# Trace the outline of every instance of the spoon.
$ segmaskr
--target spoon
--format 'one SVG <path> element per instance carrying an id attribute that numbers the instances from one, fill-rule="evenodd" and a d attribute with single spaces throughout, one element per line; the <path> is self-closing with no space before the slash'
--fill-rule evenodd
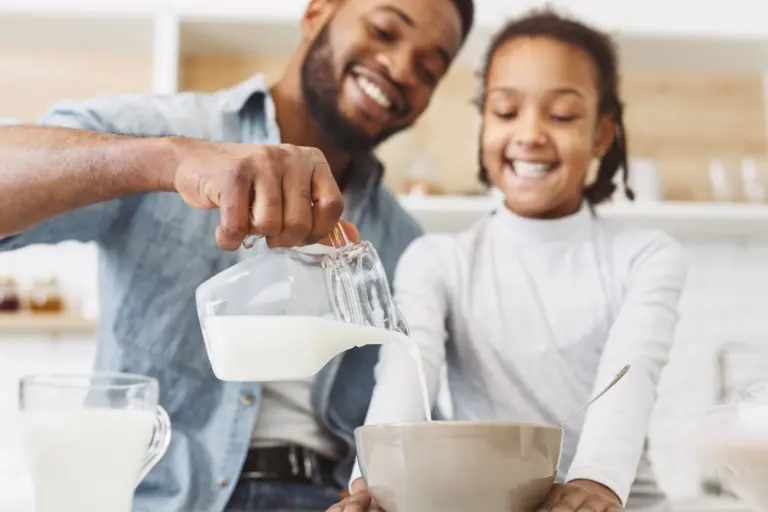
<path id="1" fill-rule="evenodd" d="M 571 419 L 585 410 L 597 400 L 601 397 L 624 377 L 630 368 L 630 365 L 624 366 L 603 390 L 595 396 L 587 403 L 567 416 L 560 424 L 561 429 Z"/>

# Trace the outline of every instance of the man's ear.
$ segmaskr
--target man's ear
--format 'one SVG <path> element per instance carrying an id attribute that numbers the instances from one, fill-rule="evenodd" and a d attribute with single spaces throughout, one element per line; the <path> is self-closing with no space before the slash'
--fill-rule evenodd
<path id="1" fill-rule="evenodd" d="M 341 0 L 310 0 L 309 4 L 306 9 L 301 21 L 302 32 L 304 39 L 309 40 L 313 39 L 316 35 L 326 23 L 328 19 L 341 2 Z M 284 0 L 266 0 L 269 1 L 286 1 Z"/>
<path id="2" fill-rule="evenodd" d="M 600 158 L 604 157 L 612 145 L 616 136 L 617 124 L 612 118 L 606 115 L 599 120 L 596 128 L 593 153 L 596 157 Z"/>

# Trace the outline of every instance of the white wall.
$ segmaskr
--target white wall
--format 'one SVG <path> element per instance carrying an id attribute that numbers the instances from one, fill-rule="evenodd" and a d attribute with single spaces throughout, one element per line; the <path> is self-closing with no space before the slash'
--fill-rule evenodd
<path id="1" fill-rule="evenodd" d="M 716 351 L 725 342 L 753 342 L 768 345 L 768 245 L 732 245 L 691 245 L 687 247 L 690 264 L 688 288 L 682 300 L 678 340 L 669 366 L 663 377 L 658 405 L 652 428 L 652 448 L 661 483 L 672 496 L 680 498 L 699 494 L 700 472 L 693 443 L 700 416 L 716 399 Z M 23 511 L 19 506 L 10 507 L 11 499 L 22 500 L 28 491 L 16 437 L 17 431 L 12 415 L 16 402 L 16 381 L 20 375 L 32 372 L 65 371 L 88 371 L 93 355 L 93 342 L 88 340 L 64 339 L 59 340 L 3 337 L 0 332 L 0 510 Z M 58 273 L 74 295 L 80 295 L 86 304 L 95 298 L 95 249 L 90 246 L 67 244 L 54 248 L 35 247 L 12 254 L 0 254 L 0 274 L 12 271 L 28 278 L 37 273 Z"/>

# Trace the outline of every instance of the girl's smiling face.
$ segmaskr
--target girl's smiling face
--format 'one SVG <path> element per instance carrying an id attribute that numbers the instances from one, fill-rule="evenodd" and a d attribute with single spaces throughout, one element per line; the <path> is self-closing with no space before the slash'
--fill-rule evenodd
<path id="1" fill-rule="evenodd" d="M 613 141 L 616 127 L 610 116 L 599 116 L 600 93 L 595 63 L 589 54 L 580 48 L 546 36 L 514 38 L 499 46 L 492 56 L 488 72 L 483 106 L 483 128 L 481 138 L 481 159 L 491 182 L 504 193 L 508 208 L 523 216 L 542 218 L 562 217 L 578 210 L 582 202 L 584 181 L 593 159 L 603 157 Z"/>

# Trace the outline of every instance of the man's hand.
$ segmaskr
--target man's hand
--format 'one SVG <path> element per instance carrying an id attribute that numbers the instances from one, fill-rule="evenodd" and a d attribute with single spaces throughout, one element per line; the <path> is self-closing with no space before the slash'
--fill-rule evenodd
<path id="1" fill-rule="evenodd" d="M 545 501 L 540 508 L 538 512 L 620 512 L 624 511 L 619 499 L 610 489 L 596 482 L 589 480 L 574 480 L 565 484 L 556 484 L 550 491 Z"/>
<path id="2" fill-rule="evenodd" d="M 360 235 L 358 230 L 356 226 L 349 222 L 341 219 L 338 223 L 344 231 L 344 233 L 348 239 L 351 243 L 355 244 L 360 242 Z M 334 242 L 329 234 L 327 235 L 317 242 L 320 244 L 325 245 L 330 247 L 334 247 Z"/>
<path id="3" fill-rule="evenodd" d="M 363 478 L 358 478 L 352 484 L 351 489 L 352 493 L 346 497 L 339 503 L 330 508 L 327 512 L 385 512 L 377 504 L 368 490 Z"/>
<path id="4" fill-rule="evenodd" d="M 225 250 L 235 250 L 247 235 L 263 235 L 271 247 L 289 247 L 318 241 L 329 233 L 339 221 L 344 205 L 342 195 L 326 159 L 319 149 L 286 145 L 254 145 L 219 143 L 188 139 L 172 139 L 175 144 L 175 168 L 172 178 L 172 189 L 178 192 L 186 203 L 197 208 L 220 208 L 221 222 L 215 233 L 218 245 Z"/>

